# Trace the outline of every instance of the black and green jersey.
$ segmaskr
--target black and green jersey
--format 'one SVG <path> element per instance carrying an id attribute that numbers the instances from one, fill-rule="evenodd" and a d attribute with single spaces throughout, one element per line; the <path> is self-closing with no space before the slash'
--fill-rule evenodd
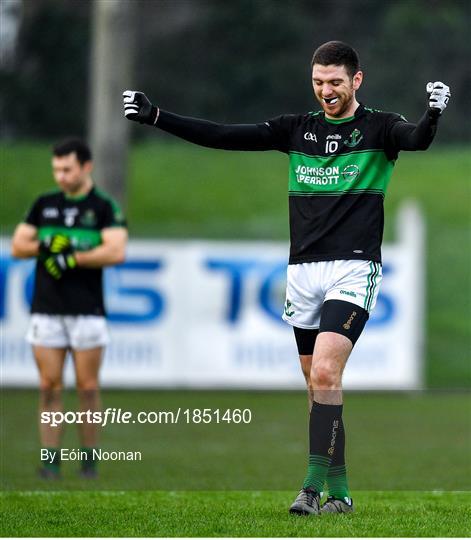
<path id="1" fill-rule="evenodd" d="M 409 123 L 399 114 L 378 111 L 359 105 L 353 117 L 335 121 L 327 119 L 323 112 L 294 115 L 283 115 L 259 124 L 245 124 L 227 125 L 177 115 L 160 109 L 156 127 L 194 143 L 213 148 L 250 151 L 263 150 L 278 150 L 289 155 L 290 264 L 341 259 L 361 259 L 380 262 L 383 227 L 383 201 L 399 150 L 426 150 L 435 135 L 439 110 L 427 110 L 417 124 Z"/>
<path id="2" fill-rule="evenodd" d="M 87 251 L 101 244 L 101 230 L 109 227 L 126 225 L 124 218 L 118 205 L 109 197 L 94 187 L 87 194 L 80 197 L 70 198 L 60 191 L 42 195 L 34 203 L 26 217 L 25 222 L 38 228 L 38 238 L 45 241 L 54 235 L 59 233 L 69 237 L 75 251 Z M 104 315 L 105 311 L 103 298 L 102 275 L 102 268 L 76 268 L 65 273 L 61 279 L 56 280 L 46 271 L 42 263 L 38 261 L 36 265 L 35 284 L 31 312 L 60 315 Z"/>
<path id="3" fill-rule="evenodd" d="M 289 206 L 291 239 L 290 264 L 296 263 L 340 259 L 364 259 L 380 262 L 384 218 L 383 201 L 398 153 L 390 136 L 393 124 L 405 121 L 399 115 L 371 110 L 360 106 L 353 117 L 342 120 L 333 121 L 326 118 L 323 113 L 283 116 L 267 121 L 279 141 L 279 149 L 287 153 L 289 157 Z"/>

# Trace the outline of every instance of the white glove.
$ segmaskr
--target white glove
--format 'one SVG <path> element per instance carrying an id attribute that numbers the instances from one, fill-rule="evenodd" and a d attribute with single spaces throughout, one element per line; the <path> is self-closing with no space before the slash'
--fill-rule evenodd
<path id="1" fill-rule="evenodd" d="M 433 109 L 437 109 L 442 113 L 446 107 L 451 96 L 450 89 L 448 86 L 441 82 L 427 83 L 426 90 L 429 95 L 429 108 Z"/>
<path id="2" fill-rule="evenodd" d="M 139 91 L 126 90 L 123 94 L 124 114 L 127 119 L 151 125 L 156 123 L 158 116 L 158 108 L 153 106 L 152 104 L 145 94 Z"/>

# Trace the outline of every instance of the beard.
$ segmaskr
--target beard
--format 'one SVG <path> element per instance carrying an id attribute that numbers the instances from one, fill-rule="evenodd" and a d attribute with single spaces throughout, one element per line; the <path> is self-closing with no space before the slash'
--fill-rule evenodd
<path id="1" fill-rule="evenodd" d="M 316 96 L 324 112 L 333 117 L 341 117 L 349 109 L 352 104 L 354 98 L 353 93 L 351 93 L 344 95 L 337 95 L 338 100 L 335 106 L 329 106 L 323 99 Z"/>

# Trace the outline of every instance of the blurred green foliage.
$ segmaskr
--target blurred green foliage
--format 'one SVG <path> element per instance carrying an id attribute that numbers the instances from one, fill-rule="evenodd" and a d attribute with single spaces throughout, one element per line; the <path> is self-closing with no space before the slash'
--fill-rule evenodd
<path id="1" fill-rule="evenodd" d="M 283 113 L 308 111 L 317 108 L 310 86 L 310 62 L 314 49 L 323 42 L 340 38 L 359 50 L 366 81 L 358 95 L 369 106 L 400 112 L 413 121 L 420 116 L 426 103 L 425 85 L 428 80 L 443 80 L 452 87 L 452 98 L 447 113 L 448 121 L 441 129 L 440 141 L 464 141 L 470 132 L 464 111 L 470 111 L 471 70 L 466 69 L 470 55 L 471 3 L 466 0 L 422 0 L 389 2 L 332 0 L 235 0 L 229 3 L 213 0 L 134 0 L 138 12 L 136 78 L 133 82 L 163 108 L 190 115 L 208 117 L 219 121 L 254 122 Z M 91 3 L 74 0 L 23 0 L 21 22 L 16 55 L 0 68 L 2 129 L 4 137 L 58 137 L 72 133 L 86 134 L 89 76 Z M 114 68 L 119 70 L 119 58 L 115 58 Z M 139 129 L 139 136 L 145 136 L 145 131 Z"/>

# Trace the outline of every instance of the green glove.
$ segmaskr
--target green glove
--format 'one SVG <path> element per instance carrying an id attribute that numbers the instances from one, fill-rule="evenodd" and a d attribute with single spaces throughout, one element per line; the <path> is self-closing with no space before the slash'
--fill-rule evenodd
<path id="1" fill-rule="evenodd" d="M 66 251 L 71 249 L 71 243 L 69 238 L 65 235 L 61 234 L 57 234 L 52 237 L 49 244 L 49 251 L 56 254 L 59 253 L 63 253 Z"/>
<path id="2" fill-rule="evenodd" d="M 54 278 L 58 280 L 62 277 L 65 272 L 74 268 L 77 266 L 77 263 L 74 255 L 71 249 L 68 249 L 61 253 L 55 254 L 51 253 L 44 261 L 44 266 L 47 272 Z"/>

